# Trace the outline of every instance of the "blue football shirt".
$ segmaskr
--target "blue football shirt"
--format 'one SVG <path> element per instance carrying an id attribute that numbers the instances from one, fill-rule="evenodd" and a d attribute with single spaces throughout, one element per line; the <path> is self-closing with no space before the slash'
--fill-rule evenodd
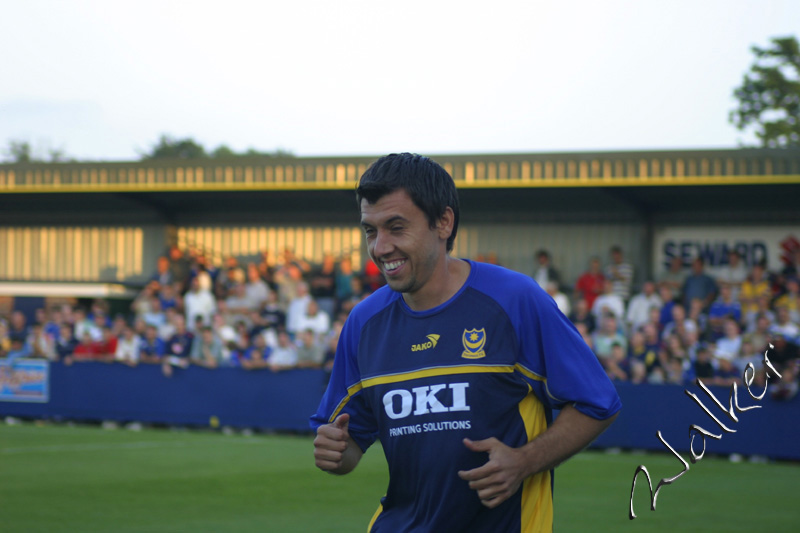
<path id="1" fill-rule="evenodd" d="M 390 483 L 370 526 L 372 532 L 446 531 L 505 532 L 552 530 L 552 493 L 551 472 L 543 472 L 527 479 L 514 496 L 493 510 L 482 506 L 476 493 L 456 473 L 485 465 L 488 455 L 467 450 L 462 439 L 480 440 L 492 437 L 518 448 L 546 430 L 553 410 L 569 404 L 590 417 L 606 420 L 622 407 L 615 389 L 582 337 L 545 292 L 530 277 L 490 264 L 470 262 L 471 270 L 465 285 L 450 300 L 435 308 L 421 312 L 410 310 L 399 293 L 385 286 L 354 308 L 341 333 L 330 383 L 316 414 L 310 418 L 313 430 L 346 412 L 350 414 L 349 434 L 364 451 L 379 438 L 389 466 Z"/>

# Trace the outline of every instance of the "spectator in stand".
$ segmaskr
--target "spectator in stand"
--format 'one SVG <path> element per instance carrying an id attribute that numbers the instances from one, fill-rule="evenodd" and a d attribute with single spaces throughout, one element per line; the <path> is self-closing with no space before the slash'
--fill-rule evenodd
<path id="1" fill-rule="evenodd" d="M 672 320 L 666 324 L 662 332 L 661 337 L 664 342 L 672 335 L 675 334 L 682 342 L 686 337 L 686 331 L 692 331 L 697 332 L 697 326 L 695 322 L 686 316 L 685 308 L 680 304 L 675 304 L 672 309 Z"/>
<path id="2" fill-rule="evenodd" d="M 628 381 L 630 374 L 630 362 L 626 357 L 626 352 L 622 344 L 616 342 L 612 344 L 610 357 L 607 359 L 605 367 L 607 374 L 612 381 Z"/>
<path id="3" fill-rule="evenodd" d="M 688 318 L 694 322 L 697 327 L 696 329 L 698 338 L 701 336 L 705 339 L 709 336 L 709 320 L 708 315 L 706 312 L 702 301 L 698 299 L 693 299 L 690 303 L 690 307 L 688 311 Z"/>
<path id="4" fill-rule="evenodd" d="M 56 356 L 54 340 L 45 333 L 43 324 L 39 323 L 35 323 L 30 329 L 30 333 L 27 339 L 26 344 L 30 347 L 31 353 L 30 357 L 47 359 L 48 360 L 55 360 Z"/>
<path id="5" fill-rule="evenodd" d="M 721 330 L 722 324 L 727 317 L 733 318 L 738 323 L 742 322 L 741 304 L 734 298 L 732 285 L 728 284 L 721 284 L 719 296 L 710 306 L 708 314 L 709 324 L 712 329 Z"/>
<path id="6" fill-rule="evenodd" d="M 13 365 L 16 360 L 19 359 L 28 358 L 32 356 L 32 351 L 29 345 L 25 342 L 25 338 L 18 332 L 9 335 L 10 344 L 8 350 L 5 355 L 8 363 Z"/>
<path id="7" fill-rule="evenodd" d="M 177 244 L 173 244 L 170 248 L 168 254 L 170 262 L 170 271 L 174 282 L 181 283 L 181 289 L 178 293 L 182 293 L 186 288 L 186 284 L 189 276 L 190 266 L 189 260 L 186 253 L 177 246 Z"/>
<path id="8" fill-rule="evenodd" d="M 771 285 L 766 275 L 764 265 L 759 263 L 753 266 L 750 276 L 742 283 L 740 295 L 740 300 L 742 308 L 742 312 L 746 315 L 759 311 L 759 298 L 766 297 L 769 304 L 772 297 L 772 292 Z"/>
<path id="9" fill-rule="evenodd" d="M 308 263 L 296 256 L 291 248 L 285 248 L 281 257 L 282 264 L 275 271 L 274 280 L 278 285 L 282 303 L 287 304 L 297 297 L 296 291 L 298 283 L 303 281 L 305 275 L 310 272 L 310 266 Z"/>
<path id="10" fill-rule="evenodd" d="M 174 275 L 171 269 L 170 260 L 168 256 L 160 256 L 157 260 L 156 272 L 151 276 L 151 280 L 157 283 L 159 287 L 169 286 L 178 280 L 174 279 Z"/>
<path id="11" fill-rule="evenodd" d="M 370 259 L 368 259 L 364 267 L 364 271 L 362 279 L 365 291 L 373 292 L 385 284 L 385 279 L 376 264 Z"/>
<path id="12" fill-rule="evenodd" d="M 335 282 L 335 295 L 337 303 L 336 311 L 339 312 L 343 303 L 353 297 L 353 289 L 350 281 L 355 277 L 352 267 L 352 261 L 350 257 L 346 255 L 340 261 L 337 268 Z"/>
<path id="13" fill-rule="evenodd" d="M 159 338 L 166 342 L 176 333 L 176 327 L 175 325 L 178 318 L 183 316 L 174 309 L 167 309 L 165 313 L 165 319 L 162 325 L 151 324 L 157 328 Z"/>
<path id="14" fill-rule="evenodd" d="M 735 383 L 739 385 L 742 385 L 741 375 L 738 368 L 734 364 L 733 358 L 723 357 L 716 357 L 717 366 L 714 377 L 711 384 L 728 387 Z"/>
<path id="15" fill-rule="evenodd" d="M 294 331 L 289 330 L 289 333 L 297 335 L 302 331 L 308 329 L 314 332 L 318 343 L 327 334 L 330 329 L 330 319 L 328 315 L 318 307 L 316 300 L 312 299 L 308 303 L 306 309 L 306 313 L 296 321 Z"/>
<path id="16" fill-rule="evenodd" d="M 757 307 L 754 309 L 744 313 L 744 320 L 746 331 L 752 331 L 755 329 L 758 316 L 762 315 L 766 316 L 771 325 L 776 319 L 776 314 L 770 307 L 770 297 L 766 295 L 760 295 L 757 299 Z"/>
<path id="17" fill-rule="evenodd" d="M 75 349 L 78 344 L 78 340 L 74 336 L 72 326 L 66 323 L 61 325 L 59 337 L 55 344 L 55 351 L 58 360 L 62 361 L 67 357 L 72 355 Z"/>
<path id="18" fill-rule="evenodd" d="M 776 331 L 771 337 L 771 343 L 773 347 L 770 351 L 769 358 L 775 369 L 781 376 L 775 387 L 771 386 L 771 396 L 777 400 L 788 400 L 794 397 L 798 391 L 798 364 L 800 361 L 800 347 L 795 339 L 789 339 L 780 332 Z M 774 372 L 769 371 L 770 376 L 774 376 Z"/>
<path id="19" fill-rule="evenodd" d="M 590 311 L 586 299 L 579 297 L 575 304 L 575 306 L 569 316 L 570 321 L 577 326 L 579 324 L 584 324 L 588 333 L 593 333 L 596 327 L 596 323 L 594 315 Z"/>
<path id="20" fill-rule="evenodd" d="M 286 314 L 280 306 L 277 293 L 275 291 L 271 291 L 265 305 L 261 311 L 261 319 L 266 329 L 271 329 L 275 331 L 279 329 L 285 329 L 286 325 Z"/>
<path id="21" fill-rule="evenodd" d="M 182 298 L 175 288 L 174 284 L 169 284 L 167 285 L 162 285 L 157 296 L 162 310 L 165 310 L 169 308 L 174 308 L 179 311 L 183 310 L 183 303 Z"/>
<path id="22" fill-rule="evenodd" d="M 593 333 L 589 332 L 585 324 L 586 323 L 580 323 L 575 324 L 576 329 L 579 333 L 582 339 L 589 348 L 594 352 Z"/>
<path id="23" fill-rule="evenodd" d="M 551 257 L 548 251 L 540 248 L 535 254 L 536 262 L 535 269 L 533 277 L 540 287 L 546 289 L 549 283 L 551 282 L 555 283 L 557 289 L 559 289 L 561 284 L 561 280 L 559 272 L 554 267 L 551 262 Z"/>
<path id="24" fill-rule="evenodd" d="M 743 337 L 743 343 L 749 343 L 752 347 L 755 353 L 759 354 L 763 359 L 763 355 L 767 349 L 770 336 L 769 330 L 772 324 L 767 315 L 761 314 L 756 319 L 754 329 L 745 333 Z"/>
<path id="25" fill-rule="evenodd" d="M 545 287 L 548 294 L 552 297 L 560 311 L 565 315 L 569 315 L 571 311 L 569 299 L 564 293 L 560 292 L 558 283 L 554 281 L 549 281 Z"/>
<path id="26" fill-rule="evenodd" d="M 166 342 L 166 358 L 164 359 L 162 368 L 165 375 L 168 377 L 172 375 L 172 366 L 177 366 L 185 368 L 188 366 L 192 343 L 194 339 L 194 335 L 187 330 L 184 317 L 180 315 L 176 315 L 175 320 L 175 326 L 176 330 L 172 337 Z"/>
<path id="27" fill-rule="evenodd" d="M 770 328 L 770 332 L 773 336 L 779 334 L 792 341 L 796 341 L 800 335 L 800 328 L 797 323 L 792 322 L 788 308 L 784 307 L 778 307 L 776 310 L 776 317 L 775 321 Z"/>
<path id="28" fill-rule="evenodd" d="M 8 329 L 8 333 L 9 337 L 18 337 L 26 340 L 30 333 L 30 329 L 27 323 L 27 319 L 24 313 L 18 310 L 14 310 L 11 314 Z"/>
<path id="29" fill-rule="evenodd" d="M 740 357 L 742 346 L 742 339 L 738 324 L 734 319 L 729 318 L 724 320 L 724 336 L 716 341 L 714 353 L 715 357 L 719 359 L 726 359 L 732 361 Z"/>
<path id="30" fill-rule="evenodd" d="M 279 371 L 294 368 L 297 364 L 297 352 L 296 348 L 292 343 L 290 338 L 287 332 L 283 331 L 278 333 L 278 345 L 272 351 L 267 361 L 270 370 L 275 371 Z"/>
<path id="31" fill-rule="evenodd" d="M 224 300 L 229 296 L 230 292 L 234 285 L 245 283 L 246 279 L 244 273 L 240 267 L 237 258 L 233 256 L 229 256 L 224 259 L 223 266 L 217 278 L 214 291 L 216 298 Z"/>
<path id="32" fill-rule="evenodd" d="M 137 317 L 142 319 L 147 324 L 156 326 L 157 328 L 162 326 L 167 322 L 167 318 L 166 314 L 162 308 L 161 301 L 158 296 L 152 296 L 147 307 L 148 310 L 142 314 L 137 313 Z"/>
<path id="33" fill-rule="evenodd" d="M 195 336 L 192 342 L 190 357 L 190 362 L 196 365 L 211 369 L 216 368 L 224 362 L 222 351 L 223 347 L 221 339 L 215 334 L 213 329 L 209 326 L 203 326 L 198 335 Z"/>
<path id="34" fill-rule="evenodd" d="M 644 377 L 646 380 L 655 368 L 660 367 L 660 360 L 659 356 L 661 347 L 657 339 L 657 333 L 652 325 L 647 325 L 642 332 L 636 331 L 631 335 L 628 356 L 633 368 L 633 361 L 639 362 L 644 370 Z M 652 340 L 655 336 L 655 342 L 647 343 L 648 337 Z"/>
<path id="35" fill-rule="evenodd" d="M 325 355 L 322 343 L 321 345 L 316 334 L 312 329 L 304 329 L 298 334 L 299 343 L 297 349 L 297 368 L 319 368 L 322 364 Z"/>
<path id="36" fill-rule="evenodd" d="M 220 340 L 222 345 L 222 357 L 225 364 L 229 364 L 231 361 L 231 344 L 235 345 L 236 343 L 237 335 L 234 328 L 226 322 L 225 317 L 220 313 L 218 312 L 214 314 L 212 321 L 213 323 L 213 330 Z"/>
<path id="37" fill-rule="evenodd" d="M 144 317 L 152 311 L 152 301 L 157 295 L 158 287 L 157 282 L 152 281 L 145 285 L 134 299 L 130 306 L 130 309 L 136 317 Z"/>
<path id="38" fill-rule="evenodd" d="M 674 256 L 670 259 L 668 268 L 661 276 L 658 281 L 659 288 L 659 292 L 664 301 L 680 301 L 682 296 L 682 289 L 688 274 L 684 269 L 682 257 L 678 256 Z M 661 287 L 667 287 L 669 291 L 668 299 L 664 299 L 665 295 L 660 290 Z"/>
<path id="39" fill-rule="evenodd" d="M 702 381 L 707 384 L 713 384 L 716 376 L 717 368 L 711 351 L 708 346 L 703 345 L 698 350 L 696 359 L 692 363 L 691 365 L 693 377 Z"/>
<path id="40" fill-rule="evenodd" d="M 624 348 L 623 353 L 627 353 L 627 340 L 618 330 L 618 323 L 616 317 L 610 314 L 607 314 L 602 317 L 599 330 L 594 333 L 592 337 L 595 354 L 606 368 L 608 361 L 611 356 L 612 345 L 616 343 L 621 345 Z"/>
<path id="41" fill-rule="evenodd" d="M 252 345 L 245 350 L 241 351 L 238 360 L 238 364 L 243 368 L 250 370 L 269 368 L 268 360 L 272 352 L 271 348 L 267 346 L 264 336 L 258 335 L 252 339 Z"/>
<path id="42" fill-rule="evenodd" d="M 704 261 L 701 257 L 697 257 L 692 262 L 692 268 L 691 273 L 685 280 L 682 290 L 682 294 L 684 306 L 688 308 L 692 300 L 696 298 L 703 302 L 703 308 L 706 310 L 716 297 L 718 290 L 716 283 L 713 278 L 704 272 Z"/>
<path id="43" fill-rule="evenodd" d="M 225 306 L 226 320 L 234 323 L 239 321 L 243 321 L 250 325 L 250 317 L 252 312 L 258 310 L 257 306 L 247 295 L 246 285 L 242 284 L 236 284 L 231 289 L 225 301 Z"/>
<path id="44" fill-rule="evenodd" d="M 186 323 L 193 327 L 195 322 L 195 317 L 199 316 L 203 317 L 203 325 L 210 325 L 212 316 L 216 310 L 216 301 L 208 286 L 203 281 L 202 276 L 196 276 L 191 282 L 191 289 L 184 297 L 184 303 Z"/>
<path id="45" fill-rule="evenodd" d="M 97 358 L 109 362 L 114 360 L 117 350 L 118 340 L 110 327 L 106 326 L 101 329 L 102 334 L 101 339 L 96 342 L 96 348 Z"/>
<path id="46" fill-rule="evenodd" d="M 604 283 L 604 293 L 595 299 L 592 309 L 594 315 L 597 323 L 601 323 L 603 315 L 607 313 L 611 314 L 621 323 L 625 314 L 625 304 L 622 298 L 615 292 L 613 283 L 610 279 L 606 279 Z"/>
<path id="47" fill-rule="evenodd" d="M 656 293 L 656 286 L 654 282 L 650 281 L 645 281 L 642 286 L 642 292 L 635 295 L 629 302 L 626 316 L 627 332 L 635 331 L 643 325 L 648 322 L 651 308 L 656 307 L 660 309 L 663 304 L 662 300 Z"/>
<path id="48" fill-rule="evenodd" d="M 775 300 L 775 308 L 785 307 L 789 310 L 790 320 L 796 323 L 800 323 L 800 283 L 797 278 L 793 277 L 786 279 L 785 292 Z"/>
<path id="49" fill-rule="evenodd" d="M 589 309 L 593 309 L 594 300 L 604 292 L 605 278 L 601 270 L 601 264 L 600 259 L 596 257 L 592 257 L 589 262 L 588 270 L 579 277 L 576 283 L 575 292 L 581 295 L 586 302 Z"/>
<path id="50" fill-rule="evenodd" d="M 142 347 L 142 340 L 134 331 L 132 327 L 126 326 L 123 330 L 121 337 L 118 340 L 115 355 L 115 360 L 124 364 L 131 366 L 135 366 L 138 364 Z"/>
<path id="51" fill-rule="evenodd" d="M 748 274 L 746 265 L 744 264 L 738 251 L 734 250 L 730 250 L 727 255 L 727 260 L 726 264 L 719 268 L 715 276 L 717 283 L 720 287 L 724 285 L 730 286 L 732 295 L 735 300 L 739 300 L 739 295 L 742 285 L 746 279 Z"/>
<path id="52" fill-rule="evenodd" d="M 50 308 L 49 316 L 44 325 L 44 329 L 45 333 L 52 338 L 55 343 L 60 339 L 61 330 L 61 326 L 65 324 L 63 312 L 59 307 Z"/>
<path id="53" fill-rule="evenodd" d="M 286 330 L 293 334 L 299 331 L 299 325 L 307 311 L 307 308 L 311 298 L 308 285 L 304 282 L 298 282 L 295 289 L 296 297 L 290 301 L 287 309 Z"/>
<path id="54" fill-rule="evenodd" d="M 11 341 L 8 332 L 8 324 L 6 320 L 2 317 L 0 317 L 0 357 L 5 357 L 6 353 L 10 350 Z"/>
<path id="55" fill-rule="evenodd" d="M 145 334 L 140 343 L 139 357 L 138 358 L 141 363 L 157 364 L 161 363 L 166 353 L 166 343 L 158 335 L 158 331 L 156 327 L 152 325 L 148 325 L 145 330 Z"/>
<path id="56" fill-rule="evenodd" d="M 333 255 L 329 253 L 324 253 L 321 265 L 313 269 L 310 275 L 309 282 L 310 295 L 317 303 L 320 309 L 331 318 L 333 317 L 336 309 L 336 280 L 335 259 Z"/>
<path id="57" fill-rule="evenodd" d="M 613 246 L 610 251 L 611 262 L 607 265 L 604 273 L 607 280 L 610 280 L 613 284 L 613 292 L 621 298 L 626 303 L 630 297 L 634 275 L 634 270 L 632 265 L 624 261 L 622 249 L 620 246 Z"/>
<path id="58" fill-rule="evenodd" d="M 64 362 L 69 365 L 73 362 L 79 362 L 99 360 L 98 345 L 96 341 L 92 337 L 88 330 L 83 332 L 83 334 L 78 344 L 73 351 L 73 355 L 65 358 Z"/>
<path id="59" fill-rule="evenodd" d="M 254 311 L 258 311 L 264 306 L 268 299 L 269 293 L 271 292 L 265 280 L 261 278 L 260 273 L 256 264 L 251 262 L 247 266 L 247 282 L 245 286 L 245 296 L 248 302 L 248 308 Z"/>

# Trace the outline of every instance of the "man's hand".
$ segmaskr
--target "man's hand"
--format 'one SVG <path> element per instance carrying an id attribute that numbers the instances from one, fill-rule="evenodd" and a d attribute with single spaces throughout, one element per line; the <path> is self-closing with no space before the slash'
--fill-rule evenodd
<path id="1" fill-rule="evenodd" d="M 474 441 L 465 438 L 463 442 L 468 449 L 475 452 L 488 452 L 489 459 L 487 463 L 480 467 L 467 471 L 459 471 L 458 474 L 461 479 L 468 481 L 471 489 L 476 490 L 483 505 L 489 508 L 495 508 L 518 491 L 522 481 L 527 477 L 525 453 L 521 450 L 507 446 L 496 438 L 492 437 L 481 441 Z"/>
<path id="2" fill-rule="evenodd" d="M 345 413 L 338 416 L 332 423 L 320 426 L 317 430 L 317 435 L 314 441 L 314 454 L 316 466 L 322 470 L 337 474 L 346 474 L 353 470 L 359 461 L 362 454 L 361 450 L 349 434 L 349 414 Z"/>

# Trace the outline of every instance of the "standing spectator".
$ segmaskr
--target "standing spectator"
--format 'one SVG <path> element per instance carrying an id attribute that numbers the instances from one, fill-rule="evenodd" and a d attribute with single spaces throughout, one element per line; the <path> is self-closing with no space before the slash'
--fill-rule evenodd
<path id="1" fill-rule="evenodd" d="M 73 327 L 66 323 L 61 325 L 59 338 L 55 345 L 55 350 L 58 360 L 62 361 L 67 357 L 72 355 L 75 349 L 78 344 L 78 340 L 73 336 Z"/>
<path id="2" fill-rule="evenodd" d="M 625 313 L 625 304 L 621 296 L 615 292 L 613 283 L 610 279 L 606 279 L 604 283 L 604 291 L 602 295 L 595 299 L 592 309 L 596 322 L 601 324 L 603 315 L 607 313 L 611 314 L 619 321 L 623 320 Z"/>
<path id="3" fill-rule="evenodd" d="M 706 309 L 714 300 L 718 291 L 716 283 L 713 278 L 704 272 L 704 261 L 700 256 L 693 260 L 691 273 L 686 279 L 682 291 L 684 306 L 688 308 L 692 300 L 696 298 L 700 299 L 703 303 L 703 308 Z"/>
<path id="4" fill-rule="evenodd" d="M 602 272 L 600 259 L 596 257 L 592 257 L 589 262 L 588 270 L 581 275 L 578 279 L 575 288 L 576 292 L 580 294 L 586 302 L 589 309 L 593 308 L 595 299 L 603 293 L 605 282 L 605 277 Z"/>
<path id="5" fill-rule="evenodd" d="M 14 310 L 11 314 L 8 329 L 8 333 L 9 337 L 18 337 L 26 340 L 30 333 L 30 329 L 27 323 L 27 319 L 24 313 L 18 310 Z"/>
<path id="6" fill-rule="evenodd" d="M 31 357 L 47 359 L 48 360 L 55 360 L 56 356 L 54 339 L 45 333 L 43 324 L 39 323 L 35 323 L 30 329 L 30 333 L 26 342 L 31 350 Z"/>
<path id="7" fill-rule="evenodd" d="M 742 308 L 742 312 L 746 315 L 759 310 L 759 297 L 767 297 L 768 301 L 771 300 L 772 294 L 771 285 L 766 275 L 765 269 L 762 264 L 757 264 L 753 266 L 750 276 L 742 283 L 740 295 L 740 300 Z"/>
<path id="8" fill-rule="evenodd" d="M 202 287 L 203 283 L 199 277 L 194 277 L 191 283 L 191 290 L 187 292 L 184 298 L 185 315 L 186 319 L 185 323 L 190 325 L 189 328 L 194 327 L 196 317 L 201 315 L 204 325 L 210 325 L 212 316 L 216 309 L 216 302 L 214 296 L 208 287 Z"/>
<path id="9" fill-rule="evenodd" d="M 256 311 L 260 310 L 266 302 L 271 291 L 264 279 L 262 279 L 256 263 L 248 263 L 247 268 L 247 282 L 245 286 L 245 296 L 248 302 L 248 309 Z"/>
<path id="10" fill-rule="evenodd" d="M 56 342 L 60 339 L 61 328 L 65 323 L 64 316 L 62 310 L 56 307 L 50 309 L 49 317 L 44 326 L 44 332 Z"/>
<path id="11" fill-rule="evenodd" d="M 166 344 L 166 354 L 169 356 L 185 359 L 189 358 L 192 343 L 194 338 L 193 334 L 187 330 L 185 320 L 181 315 L 176 315 L 175 322 L 175 332 L 171 337 Z"/>
<path id="12" fill-rule="evenodd" d="M 605 277 L 613 282 L 613 292 L 619 296 L 626 303 L 631 295 L 631 291 L 634 275 L 634 270 L 632 265 L 624 261 L 622 250 L 620 246 L 613 246 L 610 251 L 611 261 L 605 270 Z"/>
<path id="13" fill-rule="evenodd" d="M 165 310 L 169 308 L 174 308 L 177 310 L 183 309 L 183 305 L 182 298 L 175 288 L 175 286 L 170 284 L 171 285 L 162 285 L 158 294 L 158 298 L 162 310 Z"/>
<path id="14" fill-rule="evenodd" d="M 108 362 L 113 361 L 116 355 L 118 340 L 110 327 L 106 326 L 101 329 L 102 334 L 101 339 L 96 343 L 97 347 L 96 350 L 98 358 Z"/>
<path id="15" fill-rule="evenodd" d="M 293 368 L 297 365 L 298 360 L 296 347 L 292 343 L 290 338 L 287 332 L 283 331 L 278 333 L 278 346 L 274 348 L 267 362 L 271 371 L 278 371 Z"/>
<path id="16" fill-rule="evenodd" d="M 262 323 L 266 329 L 272 329 L 276 331 L 286 326 L 286 314 L 280 306 L 278 300 L 278 296 L 275 291 L 271 291 L 264 307 L 261 312 Z"/>
<path id="17" fill-rule="evenodd" d="M 740 253 L 735 250 L 730 250 L 727 255 L 727 263 L 718 269 L 716 276 L 716 281 L 719 286 L 727 285 L 731 287 L 733 298 L 738 300 L 741 287 L 747 277 L 747 267 L 741 259 Z"/>
<path id="18" fill-rule="evenodd" d="M 207 368 L 216 368 L 224 362 L 222 351 L 223 348 L 221 339 L 214 332 L 210 326 L 203 326 L 198 335 L 194 337 L 191 348 L 190 359 L 191 363 Z"/>
<path id="19" fill-rule="evenodd" d="M 546 288 L 549 282 L 554 282 L 557 288 L 560 288 L 561 280 L 559 273 L 553 266 L 551 263 L 551 258 L 549 252 L 543 249 L 536 252 L 536 260 L 537 264 L 535 270 L 533 278 L 542 288 Z"/>
<path id="20" fill-rule="evenodd" d="M 351 282 L 355 275 L 352 268 L 352 259 L 346 254 L 339 263 L 336 274 L 335 285 L 335 295 L 337 302 L 337 313 L 341 308 L 342 303 L 353 297 L 353 294 Z"/>
<path id="21" fill-rule="evenodd" d="M 174 282 L 181 284 L 181 293 L 185 290 L 187 281 L 189 276 L 190 266 L 189 261 L 184 251 L 179 248 L 176 243 L 169 248 L 170 271 Z"/>
<path id="22" fill-rule="evenodd" d="M 296 295 L 294 299 L 290 301 L 287 311 L 286 329 L 293 334 L 299 331 L 299 324 L 306 313 L 308 305 L 311 300 L 308 285 L 304 282 L 298 282 L 296 285 Z"/>
<path id="23" fill-rule="evenodd" d="M 252 345 L 246 349 L 238 352 L 239 356 L 237 359 L 239 366 L 248 370 L 260 369 L 269 367 L 268 360 L 272 350 L 266 343 L 263 336 L 257 335 L 252 340 Z"/>
<path id="24" fill-rule="evenodd" d="M 319 368 L 322 364 L 325 355 L 322 344 L 321 345 L 316 334 L 312 329 L 304 329 L 298 334 L 299 343 L 297 349 L 297 368 Z"/>
<path id="25" fill-rule="evenodd" d="M 217 278 L 214 291 L 217 298 L 222 299 L 227 298 L 233 285 L 245 283 L 245 276 L 239 265 L 236 257 L 229 256 L 224 259 L 223 266 Z"/>
<path id="26" fill-rule="evenodd" d="M 310 294 L 316 301 L 320 309 L 324 312 L 331 318 L 334 316 L 336 305 L 335 297 L 336 293 L 336 281 L 335 260 L 333 255 L 329 253 L 325 253 L 323 257 L 322 264 L 318 267 L 312 270 L 309 281 Z"/>
<path id="27" fill-rule="evenodd" d="M 776 299 L 775 304 L 775 308 L 783 307 L 787 308 L 790 316 L 790 320 L 796 323 L 800 323 L 800 283 L 797 278 L 793 277 L 787 279 L 785 283 L 786 289 L 785 293 Z"/>
<path id="28" fill-rule="evenodd" d="M 156 364 L 161 363 L 166 353 L 166 343 L 158 335 L 158 331 L 156 327 L 152 325 L 148 325 L 145 330 L 145 334 L 140 343 L 139 360 L 144 363 Z"/>
<path id="29" fill-rule="evenodd" d="M 636 330 L 648 321 L 651 307 L 656 307 L 660 309 L 663 304 L 662 300 L 656 293 L 656 286 L 654 282 L 650 281 L 645 281 L 642 286 L 642 292 L 634 296 L 629 303 L 626 316 L 628 331 Z"/>
<path id="30" fill-rule="evenodd" d="M 679 301 L 682 295 L 681 292 L 687 276 L 683 266 L 683 262 L 681 256 L 673 256 L 670 260 L 668 269 L 659 277 L 659 287 L 666 287 L 670 290 L 669 301 Z"/>
<path id="31" fill-rule="evenodd" d="M 13 364 L 14 361 L 18 359 L 27 358 L 32 356 L 32 351 L 29 345 L 25 342 L 25 338 L 19 333 L 15 333 L 8 336 L 9 342 L 9 346 L 5 356 L 9 364 Z"/>
<path id="32" fill-rule="evenodd" d="M 123 330 L 121 337 L 118 340 L 115 355 L 116 361 L 126 364 L 130 366 L 134 366 L 138 364 L 142 346 L 142 340 L 134 331 L 132 327 L 126 326 Z"/>
<path id="33" fill-rule="evenodd" d="M 176 281 L 172 272 L 169 258 L 166 256 L 162 256 L 157 259 L 157 266 L 156 271 L 151 278 L 151 280 L 157 283 L 159 287 L 169 286 Z"/>
<path id="34" fill-rule="evenodd" d="M 363 281 L 365 291 L 374 292 L 385 284 L 385 280 L 378 267 L 370 257 L 364 266 Z"/>

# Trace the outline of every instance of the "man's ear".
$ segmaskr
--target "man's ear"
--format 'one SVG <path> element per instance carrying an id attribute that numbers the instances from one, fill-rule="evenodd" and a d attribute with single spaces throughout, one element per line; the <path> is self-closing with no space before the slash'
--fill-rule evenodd
<path id="1" fill-rule="evenodd" d="M 447 240 L 452 233 L 453 229 L 455 216 L 452 207 L 446 207 L 444 212 L 437 222 L 436 226 L 440 239 Z"/>

